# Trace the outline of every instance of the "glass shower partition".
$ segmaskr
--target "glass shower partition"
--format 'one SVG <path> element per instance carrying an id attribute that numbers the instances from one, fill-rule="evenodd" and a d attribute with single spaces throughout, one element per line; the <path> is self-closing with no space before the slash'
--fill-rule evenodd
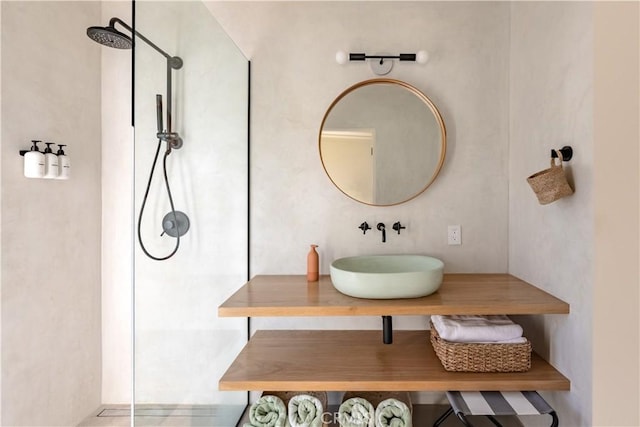
<path id="1" fill-rule="evenodd" d="M 159 417 L 177 417 L 170 425 L 196 425 L 235 426 L 247 403 L 247 392 L 219 392 L 218 380 L 247 341 L 247 320 L 239 318 L 218 318 L 217 306 L 246 281 L 248 272 L 248 61 L 204 5 L 200 2 L 139 1 L 135 3 L 135 29 L 139 34 L 135 41 L 134 81 L 135 181 L 135 220 L 137 225 L 152 168 L 154 170 L 139 229 L 139 234 L 148 254 L 162 259 L 174 252 L 180 235 L 178 251 L 166 260 L 154 260 L 144 253 L 136 234 L 134 276 L 134 398 L 136 409 L 135 425 L 147 425 Z M 182 58 L 182 67 L 168 68 L 168 59 L 159 51 Z M 188 231 L 180 237 L 186 222 L 179 214 L 174 217 L 174 210 L 185 214 L 189 223 Z M 172 210 L 164 177 L 164 164 L 174 206 Z M 171 97 L 167 92 L 168 80 L 171 84 Z M 168 145 L 172 146 L 170 154 L 165 156 Z"/>

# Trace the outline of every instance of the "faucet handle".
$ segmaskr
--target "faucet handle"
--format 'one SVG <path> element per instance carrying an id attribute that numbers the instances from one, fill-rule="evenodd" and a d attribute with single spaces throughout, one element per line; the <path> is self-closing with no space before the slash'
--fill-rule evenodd
<path id="1" fill-rule="evenodd" d="M 400 234 L 400 230 L 405 229 L 406 229 L 406 227 L 401 225 L 402 224 L 398 221 L 399 222 L 395 222 L 392 227 L 393 229 L 393 230 L 397 231 L 398 234 Z"/>
<path id="2" fill-rule="evenodd" d="M 377 229 L 378 230 L 382 232 L 382 243 L 385 243 L 386 241 L 386 233 L 385 224 L 380 222 L 381 223 L 378 223 L 376 227 Z"/>
<path id="3" fill-rule="evenodd" d="M 366 221 L 362 223 L 358 228 L 362 230 L 364 235 L 365 233 L 366 235 L 366 231 L 372 229 Z"/>

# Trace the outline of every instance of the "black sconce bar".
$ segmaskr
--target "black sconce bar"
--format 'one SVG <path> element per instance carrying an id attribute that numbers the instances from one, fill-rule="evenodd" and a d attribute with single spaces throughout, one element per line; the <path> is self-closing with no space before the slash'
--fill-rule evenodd
<path id="1" fill-rule="evenodd" d="M 363 61 L 367 59 L 380 59 L 382 63 L 383 59 L 398 59 L 401 61 L 416 61 L 416 53 L 402 53 L 398 55 L 367 55 L 364 53 L 349 53 L 349 61 Z"/>
<path id="2" fill-rule="evenodd" d="M 385 75 L 389 73 L 393 66 L 394 60 L 398 60 L 402 62 L 414 62 L 420 64 L 425 64 L 429 58 L 429 53 L 423 50 L 414 53 L 401 53 L 397 55 L 378 54 L 374 55 L 368 55 L 365 53 L 348 53 L 344 51 L 338 51 L 336 54 L 336 63 L 343 65 L 350 61 L 364 61 L 372 59 L 374 61 L 369 61 L 369 64 L 373 72 L 378 75 Z"/>

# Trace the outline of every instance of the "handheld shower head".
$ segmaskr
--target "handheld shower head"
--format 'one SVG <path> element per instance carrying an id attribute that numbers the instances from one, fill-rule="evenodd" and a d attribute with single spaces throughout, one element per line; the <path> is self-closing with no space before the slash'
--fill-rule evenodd
<path id="1" fill-rule="evenodd" d="M 111 25 L 110 26 L 104 27 L 95 26 L 87 28 L 87 36 L 99 43 L 106 46 L 119 49 L 131 49 L 133 46 L 132 38 L 117 30 Z"/>

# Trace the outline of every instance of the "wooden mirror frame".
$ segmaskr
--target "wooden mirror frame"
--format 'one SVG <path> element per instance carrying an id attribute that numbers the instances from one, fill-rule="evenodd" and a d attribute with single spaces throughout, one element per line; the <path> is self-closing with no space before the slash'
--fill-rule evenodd
<path id="1" fill-rule="evenodd" d="M 405 82 L 399 80 L 384 78 L 378 78 L 359 82 L 351 86 L 345 90 L 331 103 L 326 112 L 321 123 L 318 140 L 318 146 L 320 158 L 325 172 L 333 184 L 344 194 L 348 197 L 358 202 L 372 206 L 393 206 L 407 202 L 417 197 L 425 191 L 435 180 L 443 166 L 446 154 L 446 130 L 444 122 L 439 111 L 433 102 L 423 93 L 413 86 Z M 440 155 L 434 171 L 431 177 L 419 191 L 396 202 L 385 204 L 378 204 L 371 202 L 360 200 L 347 192 L 336 183 L 329 173 L 322 154 L 322 136 L 324 127 L 327 120 L 334 107 L 346 96 L 359 89 L 368 86 L 377 84 L 396 85 L 408 91 L 414 95 L 424 103 L 432 113 L 439 127 L 440 133 Z"/>

